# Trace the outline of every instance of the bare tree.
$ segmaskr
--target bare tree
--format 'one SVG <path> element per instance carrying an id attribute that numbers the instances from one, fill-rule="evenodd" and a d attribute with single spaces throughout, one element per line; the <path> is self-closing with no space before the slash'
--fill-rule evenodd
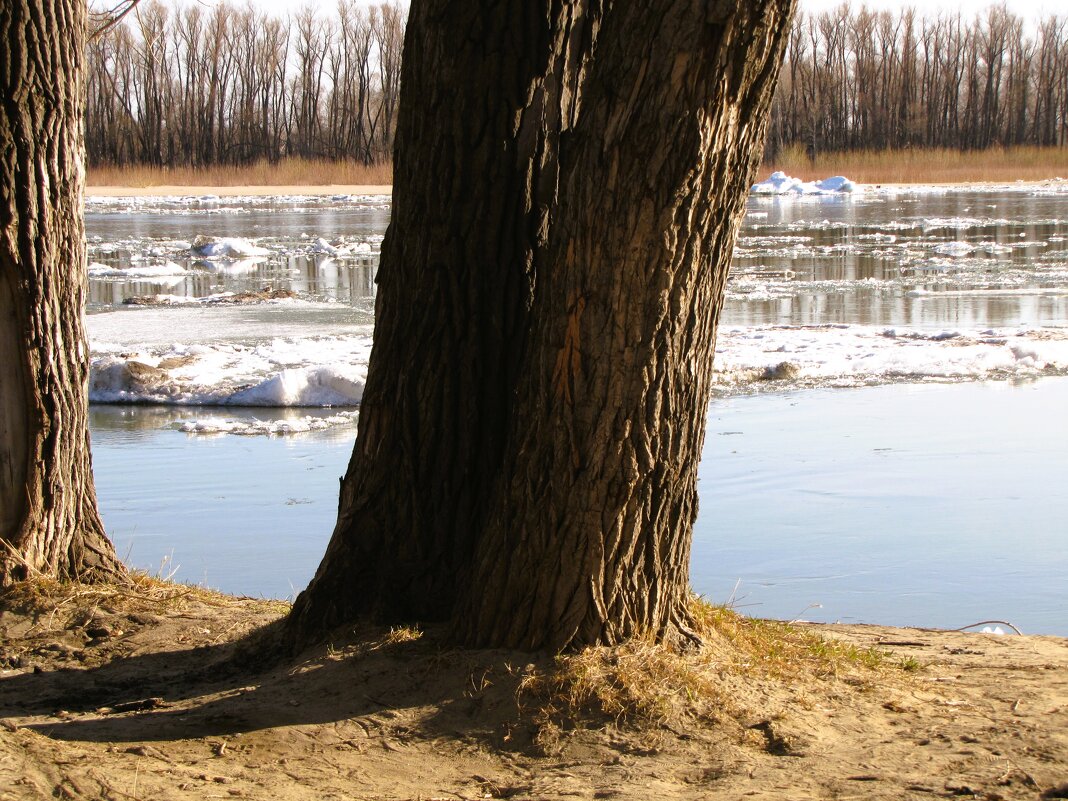
<path id="1" fill-rule="evenodd" d="M 414 5 L 407 32 L 397 133 L 393 218 L 383 246 L 374 343 L 355 450 L 342 489 L 338 523 L 323 563 L 289 618 L 289 633 L 299 642 L 368 613 L 393 621 L 451 619 L 459 640 L 549 649 L 617 641 L 640 632 L 667 639 L 687 637 L 688 561 L 716 322 L 748 185 L 760 161 L 768 111 L 789 26 L 791 0 L 701 5 L 684 0 L 658 3 L 476 3 L 429 0 Z"/>
<path id="2" fill-rule="evenodd" d="M 123 575 L 98 514 L 91 467 L 87 419 L 88 356 L 82 318 L 86 280 L 81 208 L 83 187 L 83 142 L 80 131 L 84 105 L 86 7 L 78 0 L 25 1 L 0 5 L 0 91 L 5 99 L 0 106 L 0 288 L 0 587 L 39 574 L 87 579 Z"/>

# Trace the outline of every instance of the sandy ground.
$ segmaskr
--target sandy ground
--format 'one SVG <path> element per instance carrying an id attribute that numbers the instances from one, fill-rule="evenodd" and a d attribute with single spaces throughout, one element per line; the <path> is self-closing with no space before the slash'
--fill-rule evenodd
<path id="1" fill-rule="evenodd" d="M 525 674 L 548 662 L 521 653 L 446 649 L 427 631 L 418 641 L 384 631 L 360 631 L 345 641 L 272 666 L 256 655 L 246 636 L 285 611 L 272 602 L 196 597 L 176 608 L 89 606 L 63 601 L 48 609 L 0 611 L 0 799 L 462 799 L 489 798 L 546 799 L 922 799 L 937 798 L 1028 799 L 1068 797 L 1068 639 L 1000 636 L 870 627 L 820 627 L 821 633 L 865 646 L 875 644 L 918 668 L 910 671 L 780 681 L 724 679 L 732 713 L 635 728 L 595 718 L 575 727 L 538 729 L 518 689 Z"/>
<path id="2" fill-rule="evenodd" d="M 222 197 L 243 196 L 281 196 L 304 195 L 324 196 L 337 195 L 375 195 L 392 194 L 392 185 L 324 185 L 258 186 L 254 185 L 236 186 L 189 186 L 161 185 L 142 187 L 116 186 L 87 186 L 85 195 L 93 197 L 132 197 L 163 196 L 178 197 L 214 195 Z"/>

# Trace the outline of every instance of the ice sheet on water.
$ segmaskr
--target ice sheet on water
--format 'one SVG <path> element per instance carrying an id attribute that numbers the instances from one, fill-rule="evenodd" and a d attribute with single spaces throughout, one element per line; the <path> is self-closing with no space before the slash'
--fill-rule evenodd
<path id="1" fill-rule="evenodd" d="M 1004 330 L 994 329 L 930 330 L 851 325 L 831 326 L 763 326 L 721 329 L 715 359 L 715 378 L 722 391 L 758 391 L 770 377 L 780 382 L 774 387 L 856 386 L 907 381 L 958 381 L 1003 378 L 1026 378 L 1047 375 L 1068 375 L 1068 329 L 1057 328 Z"/>
<path id="2" fill-rule="evenodd" d="M 366 375 L 366 343 L 353 342 L 348 364 L 313 363 L 302 367 L 285 367 L 286 347 L 243 348 L 239 347 L 175 347 L 161 354 L 148 351 L 144 353 L 100 356 L 91 360 L 89 394 L 91 403 L 145 403 L 175 405 L 290 407 L 356 406 L 361 403 Z"/>
<path id="3" fill-rule="evenodd" d="M 139 265 L 126 268 L 113 267 L 99 262 L 92 262 L 88 264 L 87 271 L 90 278 L 100 279 L 115 278 L 127 279 L 136 278 L 163 278 L 188 275 L 188 271 L 180 265 L 172 261 L 166 261 L 159 264 Z"/>
<path id="4" fill-rule="evenodd" d="M 720 332 L 713 376 L 721 393 L 824 386 L 856 386 L 908 381 L 958 381 L 1068 375 L 1068 328 L 1010 329 L 924 329 L 905 326 L 893 328 L 860 325 L 723 327 Z M 369 331 L 357 335 L 293 337 L 245 344 L 218 341 L 146 344 L 134 347 L 94 342 L 90 384 L 90 399 L 96 403 L 127 402 L 184 405 L 238 405 L 276 407 L 359 405 L 362 397 L 372 338 Z M 141 314 L 114 314 L 134 319 Z"/>
<path id="5" fill-rule="evenodd" d="M 358 411 L 352 410 L 326 416 L 308 415 L 280 420 L 266 420 L 226 417 L 211 415 L 177 421 L 171 425 L 176 430 L 187 434 L 204 435 L 217 435 L 224 434 L 244 436 L 284 436 L 325 430 L 345 426 L 354 426 L 358 419 Z"/>
<path id="6" fill-rule="evenodd" d="M 294 300 L 276 304 L 238 305 L 219 304 L 170 307 L 150 307 L 88 315 L 87 324 L 91 346 L 90 399 L 98 403 L 159 403 L 172 405 L 351 406 L 360 403 L 371 345 L 370 317 L 338 304 Z M 337 332 L 327 336 L 319 332 L 326 330 Z"/>

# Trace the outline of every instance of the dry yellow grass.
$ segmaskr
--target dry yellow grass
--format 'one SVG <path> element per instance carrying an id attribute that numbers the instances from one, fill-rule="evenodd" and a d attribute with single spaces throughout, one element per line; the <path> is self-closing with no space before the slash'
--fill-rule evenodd
<path id="1" fill-rule="evenodd" d="M 915 670 L 919 665 L 895 661 L 884 651 L 860 648 L 788 623 L 750 618 L 695 597 L 691 607 L 694 627 L 703 644 L 684 651 L 648 640 L 633 640 L 617 647 L 593 647 L 557 657 L 551 669 L 527 674 L 519 689 L 521 703 L 535 707 L 532 717 L 550 735 L 561 721 L 566 725 L 583 718 L 605 716 L 617 722 L 641 725 L 665 725 L 687 718 L 717 719 L 744 716 L 737 690 L 738 682 L 774 682 L 782 686 L 803 687 L 812 680 L 847 677 L 863 682 L 888 677 L 891 672 Z"/>
<path id="2" fill-rule="evenodd" d="M 946 183 L 1035 181 L 1068 176 L 1068 148 L 1022 147 L 965 152 L 941 149 L 919 149 L 825 153 L 809 160 L 803 148 L 794 146 L 766 161 L 761 170 L 761 178 L 778 169 L 806 181 L 841 174 L 861 183 Z M 274 164 L 264 161 L 245 166 L 183 167 L 173 168 L 142 166 L 101 166 L 88 169 L 87 183 L 92 187 L 110 186 L 140 188 L 167 186 L 223 187 L 240 186 L 316 186 L 345 185 L 384 186 L 392 184 L 392 165 L 388 163 L 368 166 L 354 161 L 312 160 L 292 158 Z"/>
<path id="3" fill-rule="evenodd" d="M 199 168 L 190 167 L 114 166 L 89 167 L 87 175 L 87 184 L 92 187 L 101 186 L 116 186 L 140 188 L 159 186 L 189 186 L 212 187 L 245 186 L 315 186 L 338 185 L 388 185 L 392 183 L 392 164 L 367 165 L 354 161 L 312 160 L 290 158 L 273 164 L 265 160 L 246 166 L 221 165 Z"/>
<path id="4" fill-rule="evenodd" d="M 38 576 L 0 590 L 0 608 L 17 609 L 34 615 L 44 630 L 61 629 L 71 626 L 71 620 L 85 616 L 87 610 L 105 607 L 115 613 L 130 610 L 149 611 L 161 614 L 181 610 L 191 603 L 208 606 L 224 606 L 240 602 L 283 615 L 289 608 L 288 603 L 267 599 L 241 599 L 207 588 L 177 583 L 139 571 L 131 571 L 124 582 L 90 584 Z"/>
<path id="5" fill-rule="evenodd" d="M 871 151 L 866 150 L 821 154 L 810 160 L 802 147 L 790 147 L 775 158 L 766 160 L 762 168 L 761 178 L 777 169 L 804 180 L 822 179 L 832 175 L 844 175 L 857 182 L 869 184 L 900 183 L 957 183 L 978 182 L 1009 183 L 1017 180 L 1034 181 L 1068 176 L 1068 147 L 1060 148 L 1022 147 L 965 152 L 941 149 L 918 149 Z"/>

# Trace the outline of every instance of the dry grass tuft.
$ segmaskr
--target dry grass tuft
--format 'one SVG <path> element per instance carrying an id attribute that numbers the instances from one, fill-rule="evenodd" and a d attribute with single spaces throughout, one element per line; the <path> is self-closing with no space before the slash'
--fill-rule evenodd
<path id="1" fill-rule="evenodd" d="M 721 720 L 725 718 L 742 719 L 747 713 L 736 692 L 741 684 L 772 683 L 798 691 L 816 681 L 846 679 L 861 686 L 900 668 L 877 649 L 860 649 L 791 624 L 745 617 L 726 607 L 713 605 L 695 596 L 691 609 L 695 631 L 703 641 L 699 648 L 680 649 L 646 640 L 634 640 L 615 647 L 596 647 L 558 656 L 550 670 L 530 672 L 519 685 L 520 706 L 533 709 L 531 719 L 550 734 L 579 721 L 599 718 L 641 726 L 667 726 L 686 719 Z"/>
<path id="2" fill-rule="evenodd" d="M 790 623 L 746 617 L 724 606 L 717 606 L 695 597 L 691 610 L 697 631 L 705 643 L 701 650 L 714 654 L 732 672 L 740 675 L 777 680 L 790 680 L 807 677 L 818 678 L 837 678 L 862 672 L 878 671 L 886 666 L 886 653 L 875 649 L 862 649 Z"/>
<path id="3" fill-rule="evenodd" d="M 236 601 L 256 604 L 263 611 L 276 611 L 281 614 L 289 610 L 289 605 L 283 601 L 240 599 L 202 587 L 177 583 L 139 571 L 130 571 L 127 583 L 86 583 L 67 581 L 41 576 L 14 584 L 0 592 L 0 608 L 15 610 L 32 615 L 41 629 L 52 630 L 67 628 L 73 621 L 84 617 L 86 610 L 101 608 L 113 614 L 134 611 L 161 614 L 179 611 L 192 604 L 220 607 L 231 605 Z"/>
<path id="4" fill-rule="evenodd" d="M 263 161 L 244 166 L 220 165 L 205 167 L 158 167 L 139 165 L 89 167 L 87 174 L 87 184 L 92 187 L 117 186 L 140 188 L 159 186 L 225 187 L 232 186 L 281 186 L 392 185 L 392 165 L 388 163 L 368 166 L 356 161 L 317 160 L 290 158 L 274 163 Z"/>
<path id="5" fill-rule="evenodd" d="M 794 146 L 786 149 L 775 158 L 766 160 L 762 169 L 761 178 L 778 169 L 804 180 L 822 179 L 832 175 L 844 175 L 858 182 L 871 184 L 922 183 L 962 183 L 977 182 L 1010 183 L 1017 180 L 1036 181 L 1068 176 L 1068 147 L 1029 147 L 995 148 L 979 151 L 966 151 L 939 149 L 862 150 L 820 154 L 811 160 L 802 147 Z"/>
<path id="6" fill-rule="evenodd" d="M 423 633 L 417 626 L 406 626 L 392 627 L 383 639 L 385 644 L 389 645 L 417 641 L 423 637 Z"/>

